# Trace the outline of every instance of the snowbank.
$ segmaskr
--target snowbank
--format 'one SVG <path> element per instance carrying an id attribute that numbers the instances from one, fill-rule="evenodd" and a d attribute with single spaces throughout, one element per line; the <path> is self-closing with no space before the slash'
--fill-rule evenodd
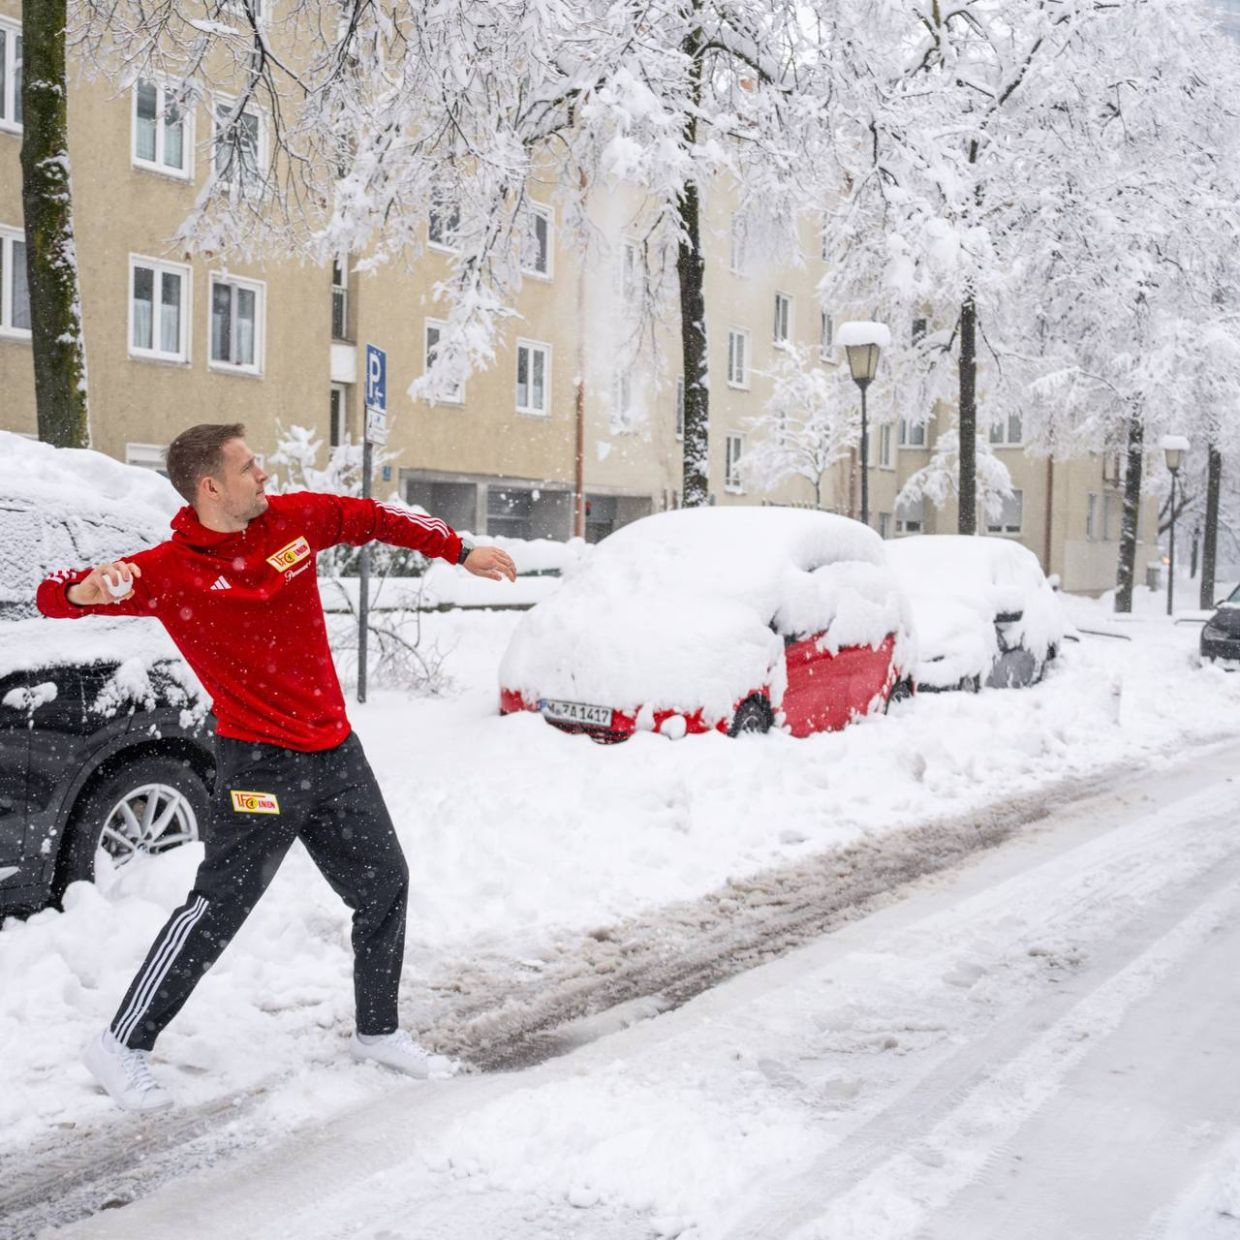
<path id="1" fill-rule="evenodd" d="M 908 655 L 907 626 L 898 589 L 884 567 L 883 544 L 873 531 L 842 517 L 790 508 L 685 509 L 644 518 L 610 535 L 552 597 L 525 615 L 500 666 L 500 685 L 531 699 L 550 697 L 606 705 L 629 712 L 645 707 L 690 711 L 702 707 L 707 721 L 725 718 L 748 692 L 769 687 L 776 707 L 783 695 L 783 638 L 829 632 L 824 646 L 879 645 L 891 632 L 901 635 L 896 657 L 901 666 Z"/>

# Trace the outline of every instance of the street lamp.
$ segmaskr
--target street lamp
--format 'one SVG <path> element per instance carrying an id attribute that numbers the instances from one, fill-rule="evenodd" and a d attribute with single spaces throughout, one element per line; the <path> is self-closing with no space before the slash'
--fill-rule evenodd
<path id="1" fill-rule="evenodd" d="M 1189 449 L 1190 445 L 1188 439 L 1182 436 L 1164 435 L 1159 443 L 1164 453 L 1166 466 L 1171 476 L 1170 508 L 1169 561 L 1167 601 L 1167 615 L 1171 616 L 1173 612 L 1175 557 L 1175 524 L 1176 512 L 1175 507 L 1177 475 L 1184 455 Z"/>
<path id="2" fill-rule="evenodd" d="M 868 447 L 866 395 L 868 386 L 876 376 L 881 349 L 890 346 L 890 330 L 883 324 L 870 321 L 855 321 L 842 324 L 837 334 L 837 343 L 845 349 L 852 378 L 861 392 L 861 431 L 860 454 L 861 494 L 861 523 L 869 525 L 868 491 Z"/>

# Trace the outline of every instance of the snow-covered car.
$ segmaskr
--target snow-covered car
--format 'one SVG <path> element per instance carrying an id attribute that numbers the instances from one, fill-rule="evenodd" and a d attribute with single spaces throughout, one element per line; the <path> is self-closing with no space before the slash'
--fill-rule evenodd
<path id="1" fill-rule="evenodd" d="M 1216 611 L 1204 625 L 1201 634 L 1200 651 L 1202 659 L 1228 670 L 1240 670 L 1240 585 L 1231 594 L 1219 602 Z"/>
<path id="2" fill-rule="evenodd" d="M 728 733 L 765 732 L 774 725 L 798 737 L 843 727 L 856 718 L 881 708 L 907 688 L 912 641 L 903 598 L 885 563 L 883 545 L 874 531 L 846 518 L 813 511 L 772 508 L 705 508 L 662 513 L 634 522 L 606 538 L 567 578 L 556 593 L 523 616 L 500 665 L 500 712 L 538 711 L 554 726 L 605 741 L 623 740 L 640 730 L 676 737 L 715 730 Z"/>
<path id="3" fill-rule="evenodd" d="M 1000 537 L 921 534 L 888 542 L 887 559 L 909 600 L 919 649 L 913 677 L 920 691 L 1028 686 L 1039 681 L 1064 640 L 1064 617 L 1058 600 L 1035 555 L 1023 545 Z"/>
<path id="4" fill-rule="evenodd" d="M 61 450 L 0 431 L 0 914 L 38 909 L 76 879 L 94 879 L 102 866 L 114 867 L 199 837 L 205 823 L 214 768 L 207 718 L 208 703 L 196 679 L 155 622 L 96 616 L 74 622 L 42 619 L 34 604 L 35 588 L 49 572 L 111 560 L 163 540 L 180 500 L 164 478 L 89 451 Z"/>

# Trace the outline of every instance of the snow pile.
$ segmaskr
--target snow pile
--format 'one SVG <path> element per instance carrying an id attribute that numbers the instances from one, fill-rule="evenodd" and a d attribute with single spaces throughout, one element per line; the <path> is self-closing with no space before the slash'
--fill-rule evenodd
<path id="1" fill-rule="evenodd" d="M 546 697 L 600 704 L 627 711 L 645 707 L 692 711 L 702 707 L 708 722 L 729 716 L 736 703 L 755 690 L 769 688 L 776 707 L 783 692 L 783 636 L 804 637 L 828 630 L 829 645 L 879 645 L 893 631 L 901 636 L 896 659 L 906 657 L 907 639 L 899 592 L 884 566 L 882 541 L 872 531 L 845 518 L 801 510 L 734 508 L 681 510 L 648 517 L 623 528 L 605 540 L 556 593 L 524 617 L 500 666 L 500 684 L 530 700 Z"/>
<path id="2" fill-rule="evenodd" d="M 1035 555 L 1022 545 L 1006 539 L 978 536 L 934 535 L 905 537 L 887 544 L 887 560 L 908 597 L 918 638 L 917 683 L 938 688 L 951 687 L 977 675 L 983 682 L 1000 653 L 995 621 L 999 615 L 1020 613 L 1021 619 L 1004 627 L 1009 646 L 1019 644 L 1041 661 L 1064 640 L 1064 620 L 1059 601 L 1044 576 Z"/>

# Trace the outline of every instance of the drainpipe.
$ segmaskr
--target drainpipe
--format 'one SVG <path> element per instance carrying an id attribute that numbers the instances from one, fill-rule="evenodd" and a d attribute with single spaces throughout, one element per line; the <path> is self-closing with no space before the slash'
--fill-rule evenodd
<path id="1" fill-rule="evenodd" d="M 1045 575 L 1050 576 L 1053 570 L 1052 561 L 1053 537 L 1053 506 L 1054 484 L 1054 466 L 1053 457 L 1048 455 L 1047 459 L 1046 482 L 1046 507 L 1043 563 Z"/>

